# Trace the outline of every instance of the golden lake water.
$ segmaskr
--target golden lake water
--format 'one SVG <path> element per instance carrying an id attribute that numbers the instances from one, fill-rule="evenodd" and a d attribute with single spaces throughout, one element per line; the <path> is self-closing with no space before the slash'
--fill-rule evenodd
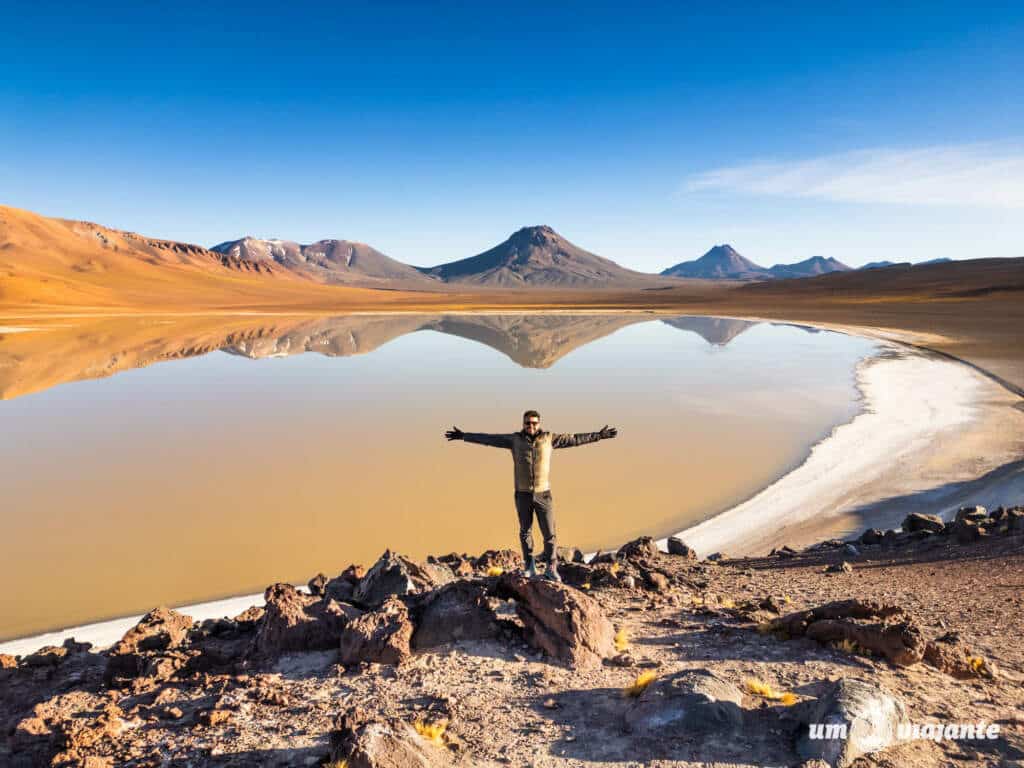
<path id="1" fill-rule="evenodd" d="M 387 547 L 413 557 L 517 546 L 510 453 L 443 439 L 452 424 L 468 431 L 513 432 L 526 408 L 540 410 L 544 428 L 558 432 L 593 431 L 608 423 L 619 428 L 619 438 L 554 453 L 551 475 L 560 544 L 591 550 L 612 547 L 640 534 L 666 535 L 739 503 L 802 462 L 812 445 L 859 411 L 854 367 L 876 347 L 865 339 L 795 326 L 716 318 L 597 313 L 509 315 L 364 315 L 330 318 L 273 317 L 68 320 L 0 335 L 0 518 L 4 536 L 1 564 L 0 640 L 145 611 L 159 604 L 177 605 L 260 591 L 272 581 L 304 581 L 318 572 L 335 575 L 351 562 L 371 563 Z"/>

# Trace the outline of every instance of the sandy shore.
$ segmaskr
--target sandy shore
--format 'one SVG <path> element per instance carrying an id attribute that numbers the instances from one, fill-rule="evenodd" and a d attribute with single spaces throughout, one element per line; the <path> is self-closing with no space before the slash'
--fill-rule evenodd
<path id="1" fill-rule="evenodd" d="M 1024 414 L 1019 397 L 974 367 L 896 343 L 884 342 L 880 353 L 865 359 L 857 369 L 858 386 L 864 399 L 864 411 L 813 447 L 805 462 L 745 502 L 677 534 L 704 556 L 719 550 L 731 555 L 760 554 L 783 544 L 797 547 L 871 527 L 896 527 L 907 512 L 926 507 L 950 515 L 964 502 L 990 505 L 1017 503 L 1024 497 Z M 140 617 L 131 616 L 0 643 L 0 653 L 25 654 L 45 645 L 58 645 L 69 636 L 101 647 L 114 643 Z M 235 615 L 263 601 L 261 593 L 178 607 L 196 620 Z"/>
<path id="2" fill-rule="evenodd" d="M 880 355 L 865 359 L 857 371 L 858 385 L 866 403 L 863 412 L 815 446 L 803 464 L 745 502 L 677 534 L 704 556 L 718 550 L 732 555 L 761 554 L 784 543 L 797 548 L 831 537 L 840 538 L 868 527 L 897 528 L 904 515 L 927 504 L 927 509 L 949 516 L 962 504 L 978 503 L 990 506 L 1017 503 L 1024 497 L 1024 414 L 1019 407 L 1021 399 L 973 367 L 905 347 L 887 345 Z"/>

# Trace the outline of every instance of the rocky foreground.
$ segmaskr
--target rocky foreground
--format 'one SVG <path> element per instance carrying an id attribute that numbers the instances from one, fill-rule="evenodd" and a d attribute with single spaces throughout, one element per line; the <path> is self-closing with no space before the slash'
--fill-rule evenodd
<path id="1" fill-rule="evenodd" d="M 519 557 L 510 551 L 436 557 L 420 563 L 387 552 L 368 570 L 353 565 L 332 579 L 318 574 L 305 590 L 278 583 L 266 589 L 266 604 L 235 617 L 197 622 L 165 607 L 153 610 L 112 647 L 99 652 L 72 640 L 22 658 L 0 655 L 0 766 L 324 766 L 360 768 L 473 765 L 776 765 L 843 766 L 1024 765 L 1024 508 L 986 510 L 971 506 L 949 523 L 930 515 L 910 514 L 899 531 L 867 531 L 854 542 L 828 541 L 800 553 L 784 547 L 763 558 L 731 559 L 719 554 L 699 563 L 684 542 L 670 538 L 668 554 L 642 538 L 584 564 L 579 551 L 562 551 L 565 585 L 518 576 Z M 935 724 L 967 724 L 990 739 L 933 738 Z M 847 725 L 846 739 L 812 739 L 809 724 Z M 908 724 L 925 725 L 928 738 L 908 738 Z"/>

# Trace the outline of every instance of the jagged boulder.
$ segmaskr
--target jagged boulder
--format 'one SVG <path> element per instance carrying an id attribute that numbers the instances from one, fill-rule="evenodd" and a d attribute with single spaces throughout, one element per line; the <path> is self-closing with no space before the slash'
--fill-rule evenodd
<path id="1" fill-rule="evenodd" d="M 504 549 L 500 550 L 487 550 L 474 560 L 474 566 L 476 570 L 485 572 L 492 568 L 500 568 L 506 572 L 518 569 L 523 567 L 523 561 L 521 555 L 513 550 L 509 549 Z"/>
<path id="2" fill-rule="evenodd" d="M 136 677 L 144 672 L 147 655 L 175 649 L 183 645 L 193 624 L 192 618 L 162 606 L 148 613 L 113 646 L 109 649 L 104 679 L 109 684 L 122 680 Z"/>
<path id="3" fill-rule="evenodd" d="M 434 647 L 443 644 L 463 640 L 477 640 L 497 637 L 500 631 L 495 615 L 490 606 L 485 584 L 481 582 L 458 580 L 425 594 L 415 604 L 411 612 L 414 618 L 415 630 L 411 640 L 411 647 L 417 650 Z"/>
<path id="4" fill-rule="evenodd" d="M 583 563 L 585 559 L 583 551 L 575 547 L 557 547 L 557 554 L 558 558 L 561 562 L 570 563 Z"/>
<path id="5" fill-rule="evenodd" d="M 883 750 L 897 742 L 900 725 L 906 721 L 906 710 L 901 700 L 882 687 L 864 680 L 845 678 L 840 680 L 808 710 L 809 715 L 797 743 L 797 753 L 806 760 L 822 760 L 833 768 L 844 768 L 852 764 L 858 757 Z M 845 731 L 845 737 L 839 738 L 840 730 Z M 818 732 L 819 726 L 827 730 Z"/>
<path id="6" fill-rule="evenodd" d="M 396 718 L 372 716 L 356 707 L 337 720 L 335 729 L 330 735 L 330 755 L 331 765 L 343 765 L 347 768 L 440 768 L 456 765 L 457 761 L 442 739 L 437 743 L 423 737 L 408 723 Z"/>
<path id="7" fill-rule="evenodd" d="M 339 661 L 345 666 L 365 662 L 397 665 L 408 659 L 411 654 L 411 640 L 414 629 L 407 606 L 394 595 L 385 600 L 379 609 L 365 614 L 349 622 L 341 633 Z"/>
<path id="8" fill-rule="evenodd" d="M 358 617 L 361 612 L 352 606 L 326 598 L 321 598 L 300 592 L 291 584 L 280 583 L 269 586 L 265 593 L 266 604 L 264 614 L 257 629 L 253 650 L 256 654 L 271 657 L 286 653 L 328 649 L 336 647 L 342 631 L 348 622 Z"/>
<path id="9" fill-rule="evenodd" d="M 790 613 L 770 623 L 770 630 L 788 637 L 805 636 L 824 644 L 847 641 L 884 656 L 894 664 L 904 666 L 919 662 L 924 655 L 925 641 L 919 628 L 910 620 L 897 620 L 904 615 L 903 609 L 897 606 L 884 606 L 873 601 L 845 600 L 832 602 L 809 610 Z"/>
<path id="10" fill-rule="evenodd" d="M 660 737 L 676 731 L 683 732 L 692 737 L 711 731 L 719 733 L 735 731 L 742 724 L 742 692 L 731 682 L 707 670 L 684 670 L 667 678 L 660 678 L 648 685 L 625 714 L 625 725 L 627 732 L 656 734 Z"/>
<path id="11" fill-rule="evenodd" d="M 614 629 L 596 601 L 577 589 L 547 580 L 527 579 L 517 574 L 507 574 L 500 579 L 497 586 L 498 595 L 515 598 L 517 613 L 523 624 L 527 641 L 550 656 L 562 660 L 575 667 L 596 666 L 603 659 L 614 655 Z"/>
<path id="12" fill-rule="evenodd" d="M 454 575 L 449 567 L 440 563 L 417 563 L 403 556 L 386 551 L 381 557 L 359 581 L 353 592 L 352 599 L 356 604 L 371 607 L 381 606 L 387 598 L 393 595 L 402 596 L 435 588 L 453 580 Z"/>
<path id="13" fill-rule="evenodd" d="M 310 594 L 314 596 L 323 596 L 329 578 L 324 573 L 319 573 L 308 581 L 307 586 Z"/>
<path id="14" fill-rule="evenodd" d="M 905 517 L 901 526 L 904 532 L 928 531 L 936 533 L 940 533 L 945 529 L 945 524 L 939 516 L 935 515 L 912 512 Z"/>
<path id="15" fill-rule="evenodd" d="M 643 536 L 626 543 L 620 547 L 617 553 L 617 558 L 628 560 L 642 560 L 655 558 L 659 554 L 659 550 L 655 541 L 651 536 Z"/>
<path id="16" fill-rule="evenodd" d="M 365 574 L 365 570 L 361 565 L 351 564 L 340 575 L 328 580 L 323 586 L 322 591 L 324 595 L 340 602 L 351 602 L 353 598 L 356 587 Z"/>
<path id="17" fill-rule="evenodd" d="M 864 531 L 859 538 L 858 542 L 863 545 L 874 545 L 879 544 L 882 540 L 884 532 L 876 528 L 872 528 Z"/>
<path id="18" fill-rule="evenodd" d="M 696 551 L 685 543 L 682 539 L 672 536 L 667 539 L 667 550 L 669 554 L 683 557 L 688 560 L 696 561 L 698 559 Z"/>
<path id="19" fill-rule="evenodd" d="M 453 552 L 436 558 L 432 556 L 428 557 L 428 562 L 436 562 L 446 565 L 454 574 L 458 578 L 462 578 L 472 576 L 474 572 L 473 560 L 465 555 L 461 555 Z"/>
<path id="20" fill-rule="evenodd" d="M 955 522 L 966 520 L 976 523 L 984 522 L 988 518 L 988 513 L 985 507 L 976 505 L 960 507 L 955 517 Z"/>
<path id="21" fill-rule="evenodd" d="M 984 530 L 976 521 L 966 517 L 957 520 L 951 524 L 950 530 L 956 541 L 961 544 L 968 544 L 980 540 L 985 534 Z"/>

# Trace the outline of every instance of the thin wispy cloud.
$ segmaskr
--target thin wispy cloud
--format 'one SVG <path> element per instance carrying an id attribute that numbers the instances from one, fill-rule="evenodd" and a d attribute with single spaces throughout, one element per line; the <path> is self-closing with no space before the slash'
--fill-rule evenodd
<path id="1" fill-rule="evenodd" d="M 689 192 L 716 191 L 768 196 L 810 198 L 856 203 L 934 205 L 959 205 L 1006 208 L 1024 208 L 1024 148 L 1020 145 L 970 144 L 908 149 L 874 148 L 790 161 L 764 161 L 719 168 L 690 176 L 683 186 Z"/>

